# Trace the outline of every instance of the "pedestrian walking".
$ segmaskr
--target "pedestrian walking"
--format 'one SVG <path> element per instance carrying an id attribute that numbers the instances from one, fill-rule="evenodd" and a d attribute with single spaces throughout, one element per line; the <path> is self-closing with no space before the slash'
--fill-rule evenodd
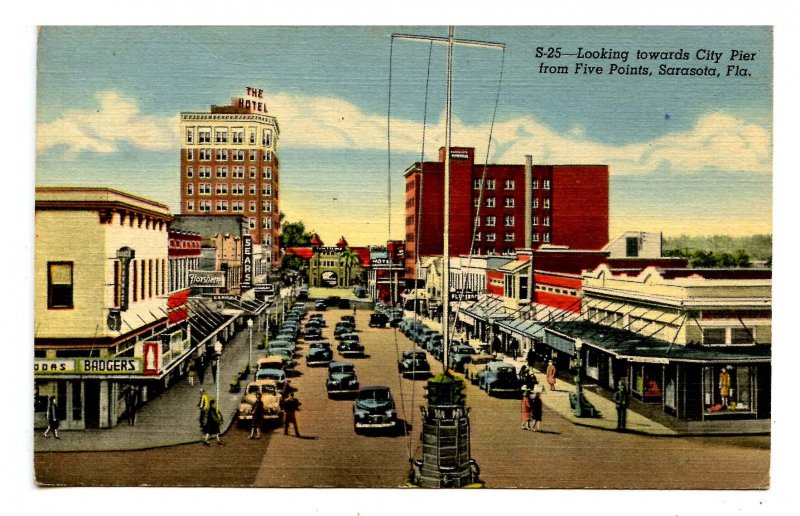
<path id="1" fill-rule="evenodd" d="M 201 385 L 204 383 L 206 364 L 205 356 L 201 355 L 196 361 L 197 375 L 198 380 Z"/>
<path id="2" fill-rule="evenodd" d="M 125 399 L 126 415 L 129 426 L 135 426 L 136 415 L 139 404 L 139 393 L 137 388 L 132 385 L 129 385 L 125 393 Z"/>
<path id="3" fill-rule="evenodd" d="M 58 432 L 59 424 L 58 411 L 58 407 L 55 396 L 50 396 L 48 403 L 47 413 L 47 417 L 48 425 L 44 433 L 44 437 L 48 437 L 48 432 L 52 429 L 56 439 L 60 439 Z"/>
<path id="4" fill-rule="evenodd" d="M 197 374 L 197 366 L 195 358 L 190 358 L 188 365 L 188 379 L 190 386 L 194 386 L 194 381 Z"/>
<path id="5" fill-rule="evenodd" d="M 216 437 L 217 444 L 222 445 L 224 444 L 221 438 L 221 428 L 223 421 L 223 417 L 217 406 L 216 399 L 210 399 L 208 414 L 203 430 L 205 433 L 204 445 L 210 445 L 209 439 L 212 434 Z"/>
<path id="6" fill-rule="evenodd" d="M 524 430 L 531 430 L 531 404 L 530 391 L 526 389 L 523 394 L 522 398 L 522 402 L 521 413 L 522 423 L 521 428 Z"/>
<path id="7" fill-rule="evenodd" d="M 203 388 L 200 388 L 200 392 L 201 394 L 200 399 L 197 405 L 200 413 L 199 418 L 200 427 L 203 428 L 206 424 L 208 413 L 210 406 L 210 400 L 208 395 Z"/>
<path id="8" fill-rule="evenodd" d="M 626 418 L 627 412 L 630 402 L 630 394 L 627 388 L 625 380 L 621 379 L 619 382 L 618 388 L 614 395 L 614 400 L 617 412 L 617 426 L 616 430 L 623 431 L 626 429 Z"/>
<path id="9" fill-rule="evenodd" d="M 261 439 L 260 431 L 264 421 L 264 405 L 262 399 L 262 395 L 259 391 L 256 396 L 256 400 L 251 411 L 251 428 L 250 439 Z"/>
<path id="10" fill-rule="evenodd" d="M 537 431 L 541 431 L 542 409 L 542 404 L 541 393 L 540 389 L 534 389 L 532 396 L 531 403 L 531 418 L 533 422 L 531 430 L 535 432 Z"/>
<path id="11" fill-rule="evenodd" d="M 556 376 L 557 372 L 552 360 L 550 360 L 547 367 L 546 371 L 547 381 L 550 386 L 551 392 L 556 390 L 555 386 L 557 381 Z"/>
<path id="12" fill-rule="evenodd" d="M 281 408 L 284 412 L 284 434 L 288 435 L 290 423 L 294 426 L 295 436 L 300 437 L 296 415 L 296 413 L 299 409 L 301 402 L 296 398 L 295 398 L 293 393 L 290 389 L 285 398 L 282 399 L 281 404 Z"/>
<path id="13" fill-rule="evenodd" d="M 532 346 L 531 348 L 528 349 L 526 356 L 526 361 L 527 365 L 529 368 L 533 368 L 535 364 L 535 360 L 536 356 Z"/>

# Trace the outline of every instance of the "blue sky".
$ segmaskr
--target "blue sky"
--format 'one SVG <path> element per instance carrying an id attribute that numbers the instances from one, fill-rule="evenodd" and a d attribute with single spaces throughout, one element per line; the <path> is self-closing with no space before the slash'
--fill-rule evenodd
<path id="1" fill-rule="evenodd" d="M 446 36 L 446 27 L 43 27 L 39 34 L 37 76 L 37 185 L 89 184 L 115 187 L 159 200 L 178 210 L 178 112 L 199 111 L 241 95 L 245 86 L 263 87 L 270 111 L 280 121 L 281 207 L 288 220 L 302 220 L 329 242 L 344 234 L 353 245 L 375 244 L 388 239 L 387 172 L 392 178 L 392 238 L 403 238 L 403 170 L 420 155 L 429 45 L 396 40 L 392 46 L 392 147 L 390 171 L 387 160 L 387 115 L 391 32 Z M 503 78 L 490 153 L 491 162 L 523 163 L 525 154 L 533 154 L 535 163 L 606 163 L 611 171 L 611 235 L 628 230 L 663 231 L 666 235 L 771 233 L 772 223 L 772 33 L 768 27 L 469 27 L 456 27 L 456 37 L 504 42 L 507 51 L 456 48 L 454 59 L 454 144 L 474 145 L 481 160 L 485 156 L 501 64 Z M 755 53 L 755 60 L 735 63 L 747 67 L 750 77 L 697 77 L 540 75 L 539 63 L 574 65 L 577 57 L 549 60 L 536 57 L 536 47 L 560 47 L 566 52 L 606 49 L 630 51 L 629 61 L 593 60 L 590 65 L 646 65 L 657 71 L 657 65 L 635 59 L 635 50 L 688 51 L 689 61 L 669 61 L 670 66 L 718 66 L 724 75 L 732 48 Z M 444 46 L 432 47 L 425 158 L 432 159 L 443 140 Z M 695 60 L 698 48 L 723 52 L 719 65 Z"/>

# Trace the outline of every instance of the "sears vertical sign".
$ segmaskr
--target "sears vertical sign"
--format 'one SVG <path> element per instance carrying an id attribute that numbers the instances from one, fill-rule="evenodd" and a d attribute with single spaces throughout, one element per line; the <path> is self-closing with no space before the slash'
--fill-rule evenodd
<path id="1" fill-rule="evenodd" d="M 242 241 L 243 246 L 242 249 L 242 281 L 241 286 L 242 290 L 246 290 L 252 288 L 253 282 L 253 257 L 252 236 L 248 234 L 243 236 Z"/>

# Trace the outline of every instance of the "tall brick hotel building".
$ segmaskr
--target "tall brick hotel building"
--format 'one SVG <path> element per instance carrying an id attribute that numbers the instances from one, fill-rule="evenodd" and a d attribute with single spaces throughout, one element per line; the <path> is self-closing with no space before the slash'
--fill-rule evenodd
<path id="1" fill-rule="evenodd" d="M 279 243 L 279 162 L 277 151 L 279 128 L 276 118 L 267 114 L 267 109 L 262 90 L 247 87 L 243 98 L 233 98 L 230 106 L 211 106 L 210 112 L 181 112 L 181 215 L 240 215 L 246 218 L 254 244 L 261 245 L 263 256 L 273 267 L 278 267 L 280 262 Z"/>
<path id="2" fill-rule="evenodd" d="M 473 227 L 476 217 L 478 224 L 473 254 L 484 255 L 514 253 L 515 249 L 526 247 L 526 228 L 530 230 L 530 247 L 535 249 L 544 244 L 563 245 L 575 249 L 599 249 L 608 244 L 609 205 L 609 178 L 607 165 L 534 165 L 529 157 L 524 165 L 489 164 L 486 168 L 485 184 L 480 188 L 485 165 L 474 162 L 474 148 L 452 147 L 450 151 L 451 172 L 450 179 L 450 256 L 469 255 Z M 441 256 L 443 252 L 443 185 L 445 151 L 442 147 L 437 162 L 416 162 L 405 170 L 406 201 L 405 272 L 407 278 L 415 277 L 417 256 Z"/>

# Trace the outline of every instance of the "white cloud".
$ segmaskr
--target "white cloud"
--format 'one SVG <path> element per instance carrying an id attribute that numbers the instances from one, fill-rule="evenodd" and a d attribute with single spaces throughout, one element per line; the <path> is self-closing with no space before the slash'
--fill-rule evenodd
<path id="1" fill-rule="evenodd" d="M 557 133 L 529 115 L 496 123 L 493 130 L 492 161 L 506 163 L 523 163 L 525 154 L 533 154 L 535 163 L 564 164 L 609 164 L 612 174 L 647 174 L 656 170 L 689 173 L 706 170 L 772 173 L 772 148 L 770 131 L 761 125 L 746 122 L 724 113 L 713 112 L 702 115 L 690 131 L 664 135 L 649 142 L 615 146 L 586 139 L 584 127 L 576 124 L 566 133 Z M 271 98 L 270 111 L 282 122 L 281 144 L 286 147 L 305 148 L 386 149 L 386 116 L 365 113 L 356 106 L 341 99 L 305 97 L 279 93 Z M 416 122 L 394 119 L 391 128 L 391 148 L 396 151 L 418 151 L 421 145 L 422 125 Z M 453 141 L 455 145 L 476 146 L 478 156 L 486 146 L 490 125 L 468 126 L 453 117 Z M 435 123 L 430 124 L 426 131 L 426 148 L 435 152 L 444 142 L 444 122 L 441 116 Z"/>
<path id="2" fill-rule="evenodd" d="M 67 158 L 76 157 L 79 152 L 112 153 L 117 151 L 119 143 L 126 142 L 141 149 L 157 151 L 166 151 L 179 148 L 179 126 L 177 116 L 162 117 L 143 114 L 136 101 L 113 91 L 96 92 L 95 97 L 99 105 L 98 109 L 75 109 L 64 112 L 60 117 L 50 122 L 39 124 L 37 128 L 37 152 L 43 152 L 53 147 L 65 146 Z"/>

